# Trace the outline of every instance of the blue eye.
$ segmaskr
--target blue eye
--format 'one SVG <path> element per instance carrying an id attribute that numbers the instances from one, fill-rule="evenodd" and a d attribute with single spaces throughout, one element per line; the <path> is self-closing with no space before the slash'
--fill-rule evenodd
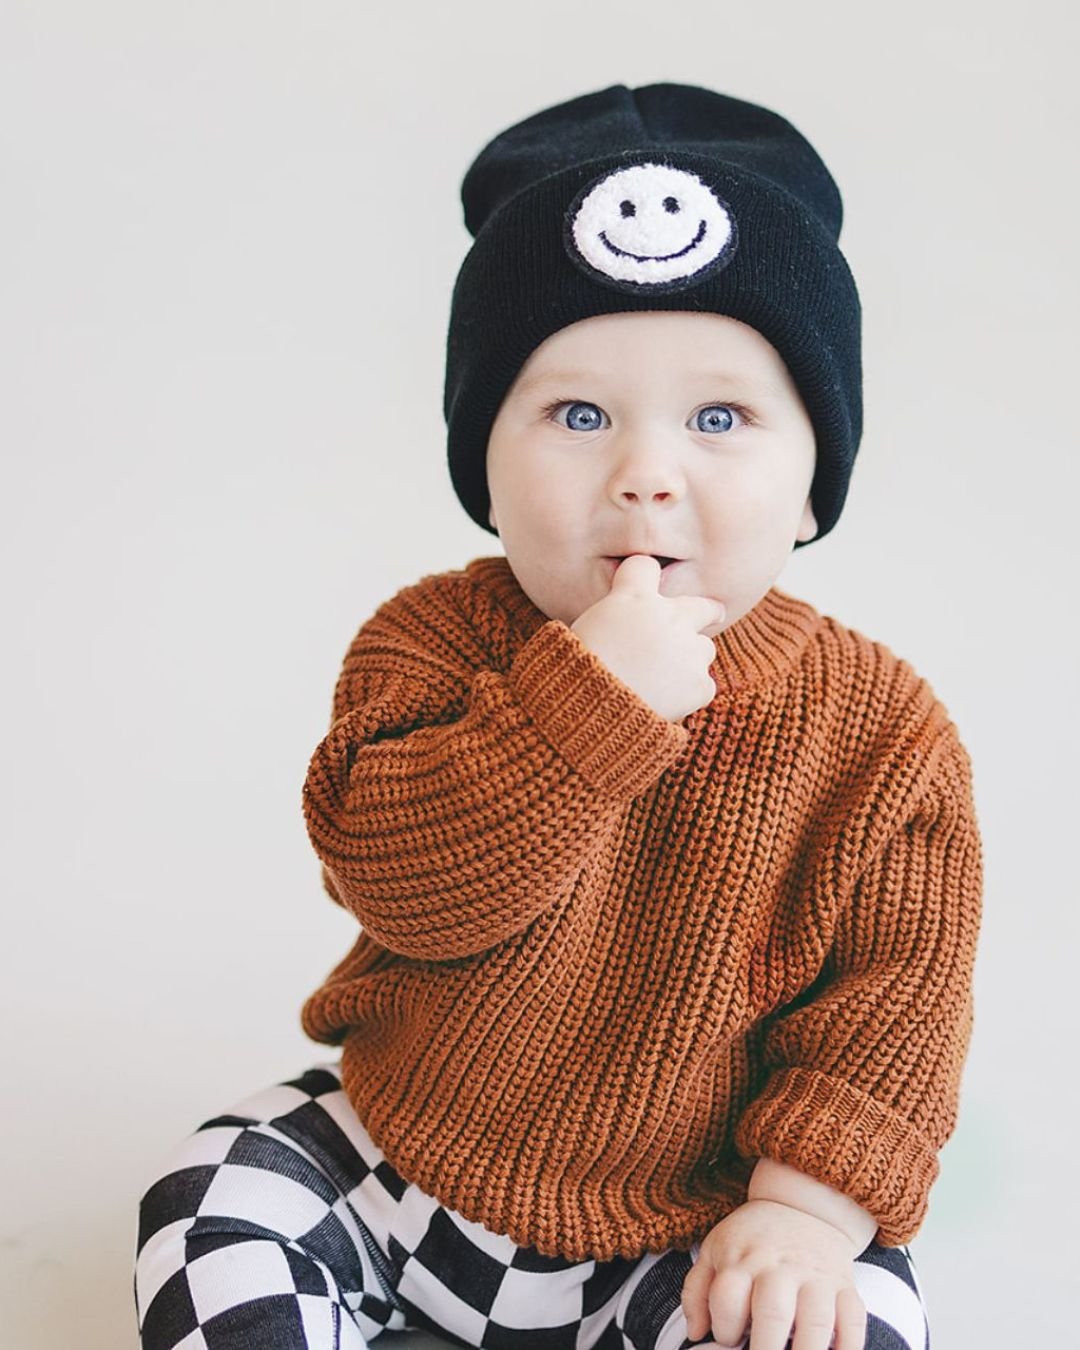
<path id="1" fill-rule="evenodd" d="M 729 405 L 720 404 L 707 407 L 699 411 L 696 420 L 697 429 L 705 432 L 720 433 L 731 430 L 734 425 L 738 411 Z"/>
<path id="2" fill-rule="evenodd" d="M 602 412 L 597 405 L 587 402 L 574 402 L 565 404 L 556 405 L 556 407 L 567 406 L 566 425 L 570 430 L 591 431 L 597 430 L 601 426 Z"/>

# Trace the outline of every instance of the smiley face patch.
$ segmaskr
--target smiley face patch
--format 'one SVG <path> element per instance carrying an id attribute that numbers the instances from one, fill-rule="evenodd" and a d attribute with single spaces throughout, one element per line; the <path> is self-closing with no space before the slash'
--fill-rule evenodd
<path id="1" fill-rule="evenodd" d="M 646 162 L 613 171 L 587 185 L 575 198 L 567 212 L 563 241 L 572 260 L 589 273 L 622 289 L 674 290 L 694 284 L 729 262 L 737 244 L 735 221 L 728 205 L 694 173 L 670 165 Z"/>

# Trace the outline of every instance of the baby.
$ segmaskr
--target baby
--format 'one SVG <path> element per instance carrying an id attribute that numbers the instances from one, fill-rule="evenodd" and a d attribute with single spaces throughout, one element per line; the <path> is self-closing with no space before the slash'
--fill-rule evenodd
<path id="1" fill-rule="evenodd" d="M 891 651 L 774 587 L 791 551 L 825 535 L 839 517 L 861 431 L 859 296 L 838 245 L 842 206 L 834 181 L 810 144 L 775 112 L 698 87 L 608 87 L 534 115 L 492 140 L 469 169 L 461 193 L 474 242 L 453 292 L 445 395 L 451 477 L 464 507 L 506 550 L 401 590 L 358 630 L 336 685 L 331 730 L 314 752 L 304 787 L 305 819 L 330 895 L 360 920 L 357 942 L 302 1010 L 305 1030 L 343 1055 L 235 1105 L 184 1142 L 142 1201 L 136 1292 L 144 1348 L 356 1348 L 388 1329 L 421 1327 L 468 1346 L 678 1350 L 692 1343 L 757 1350 L 926 1350 L 928 1323 L 910 1253 L 954 1118 L 972 1018 L 971 984 L 981 897 L 981 855 L 967 755 L 931 687 Z"/>

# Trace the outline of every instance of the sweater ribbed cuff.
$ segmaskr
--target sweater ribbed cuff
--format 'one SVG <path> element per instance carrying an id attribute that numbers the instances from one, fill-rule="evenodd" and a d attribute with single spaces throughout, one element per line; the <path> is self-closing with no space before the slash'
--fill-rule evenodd
<path id="1" fill-rule="evenodd" d="M 848 1083 L 815 1070 L 793 1068 L 779 1072 L 742 1116 L 735 1138 L 737 1150 L 746 1158 L 766 1157 L 790 1165 L 850 1197 L 879 1221 L 878 1242 L 886 1246 L 902 1245 L 914 1237 L 926 1213 L 929 1192 L 940 1168 L 935 1154 L 919 1131 L 902 1117 Z"/>
<path id="2" fill-rule="evenodd" d="M 612 797 L 633 797 L 645 791 L 676 761 L 689 739 L 686 729 L 663 718 L 621 680 L 561 621 L 552 620 L 543 625 L 520 650 L 508 675 L 509 688 L 550 745 L 595 789 Z"/>

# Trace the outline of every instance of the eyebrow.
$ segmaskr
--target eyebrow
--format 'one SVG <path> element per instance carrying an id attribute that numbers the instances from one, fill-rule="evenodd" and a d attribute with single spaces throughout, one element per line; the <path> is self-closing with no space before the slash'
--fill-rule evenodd
<path id="1" fill-rule="evenodd" d="M 536 373 L 521 381 L 518 387 L 518 392 L 528 392 L 549 383 L 556 384 L 569 384 L 579 381 L 594 380 L 598 378 L 595 374 L 579 369 L 575 371 L 552 371 Z"/>
<path id="2" fill-rule="evenodd" d="M 760 396 L 776 396 L 781 392 L 775 381 L 750 376 L 742 372 L 712 369 L 684 372 L 685 377 L 698 383 L 722 382 L 736 384 Z M 605 374 L 579 368 L 575 370 L 554 370 L 533 374 L 522 381 L 518 387 L 518 393 L 528 393 L 547 384 L 571 386 L 575 384 L 601 381 L 606 378 Z"/>

